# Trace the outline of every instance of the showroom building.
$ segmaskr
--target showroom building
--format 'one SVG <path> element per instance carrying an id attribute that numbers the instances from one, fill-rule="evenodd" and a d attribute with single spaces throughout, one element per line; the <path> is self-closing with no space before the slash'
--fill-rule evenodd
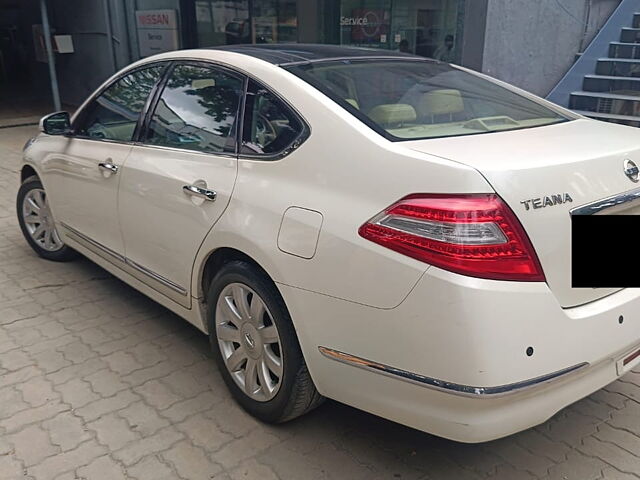
<path id="1" fill-rule="evenodd" d="M 546 95 L 562 77 L 618 5 L 620 0 L 242 0 L 46 0 L 56 53 L 55 58 L 60 94 L 64 104 L 76 105 L 111 74 L 133 61 L 161 51 L 244 43 L 326 43 L 405 51 L 458 64 L 493 75 L 541 95 Z M 38 27 L 42 23 L 40 10 L 41 0 L 0 0 L 0 40 L 3 31 L 9 31 L 7 43 L 0 43 L 5 64 L 18 65 L 8 77 L 30 78 L 37 91 L 43 91 L 43 78 L 47 77 L 46 60 Z"/>

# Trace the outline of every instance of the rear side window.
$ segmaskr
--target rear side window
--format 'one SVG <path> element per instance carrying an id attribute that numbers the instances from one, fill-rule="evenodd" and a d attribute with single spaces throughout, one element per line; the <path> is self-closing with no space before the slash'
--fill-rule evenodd
<path id="1" fill-rule="evenodd" d="M 293 146 L 302 136 L 305 130 L 305 126 L 294 112 L 273 94 L 253 81 L 250 81 L 247 92 L 241 153 L 246 155 L 271 156 L 281 154 Z"/>
<path id="2" fill-rule="evenodd" d="M 244 80 L 240 77 L 219 69 L 194 65 L 178 65 L 173 70 L 152 115 L 146 138 L 147 144 L 191 150 L 207 153 L 236 152 L 236 134 L 238 113 L 244 85 Z"/>
<path id="3" fill-rule="evenodd" d="M 93 100 L 83 112 L 75 129 L 77 135 L 95 139 L 127 142 L 132 140 L 140 116 L 150 94 L 163 72 L 165 66 L 155 66 L 148 68 L 137 70 L 123 77 L 112 84 Z"/>

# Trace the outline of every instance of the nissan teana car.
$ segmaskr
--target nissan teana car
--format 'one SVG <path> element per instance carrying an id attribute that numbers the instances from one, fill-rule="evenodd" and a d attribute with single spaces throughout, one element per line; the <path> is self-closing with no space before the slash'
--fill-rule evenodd
<path id="1" fill-rule="evenodd" d="M 317 45 L 266 45 L 178 51 L 143 59 L 108 79 L 72 116 L 60 111 L 41 120 L 41 133 L 25 146 L 17 206 L 20 225 L 28 244 L 44 259 L 65 261 L 82 254 L 208 334 L 222 376 L 235 399 L 252 415 L 272 423 L 295 418 L 330 398 L 423 431 L 463 442 L 480 442 L 502 437 L 541 423 L 566 406 L 616 380 L 640 361 L 640 290 L 571 287 L 571 216 L 636 208 L 638 174 L 628 166 L 640 161 L 640 143 L 636 129 L 587 119 L 520 90 L 464 68 L 396 52 Z"/>

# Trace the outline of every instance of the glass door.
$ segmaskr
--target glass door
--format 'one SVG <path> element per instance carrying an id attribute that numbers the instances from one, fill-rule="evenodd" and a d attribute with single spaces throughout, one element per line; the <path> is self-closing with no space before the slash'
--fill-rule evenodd
<path id="1" fill-rule="evenodd" d="M 458 62 L 460 55 L 459 40 L 462 36 L 464 0 L 341 0 L 340 5 L 340 34 L 339 43 L 343 45 L 370 47 L 394 50 L 438 59 L 447 62 Z"/>
<path id="2" fill-rule="evenodd" d="M 196 19 L 199 47 L 259 43 L 283 43 L 296 42 L 298 37 L 297 22 L 297 0 L 196 0 Z"/>
<path id="3" fill-rule="evenodd" d="M 391 0 L 343 0 L 341 5 L 340 28 L 340 43 L 344 45 L 389 49 L 392 44 L 390 37 L 391 19 Z"/>
<path id="4" fill-rule="evenodd" d="M 252 43 L 288 43 L 297 42 L 298 37 L 297 24 L 297 0 L 253 0 L 252 17 L 253 34 Z"/>
<path id="5" fill-rule="evenodd" d="M 196 0 L 196 17 L 198 40 L 198 46 L 202 47 L 251 43 L 251 36 L 249 18 L 249 0 Z"/>
<path id="6" fill-rule="evenodd" d="M 392 16 L 393 48 L 398 50 L 436 59 L 450 63 L 458 61 L 459 54 L 458 41 L 462 35 L 462 2 L 458 0 L 398 0 L 394 2 Z"/>

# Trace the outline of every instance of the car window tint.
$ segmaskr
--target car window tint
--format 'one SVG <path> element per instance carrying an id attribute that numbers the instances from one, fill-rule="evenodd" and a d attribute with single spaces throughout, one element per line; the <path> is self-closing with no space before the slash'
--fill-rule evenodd
<path id="1" fill-rule="evenodd" d="M 303 132 L 304 126 L 295 114 L 281 101 L 277 97 L 254 82 L 250 81 L 247 95 L 243 133 L 242 153 L 254 155 L 271 155 L 279 153 L 288 148 Z"/>
<path id="2" fill-rule="evenodd" d="M 139 117 L 154 86 L 162 74 L 164 66 L 155 66 L 149 68 L 138 70 L 116 81 L 97 97 L 87 108 L 75 130 L 78 135 L 85 136 L 90 138 L 120 141 L 132 141 Z"/>
<path id="3" fill-rule="evenodd" d="M 241 78 L 217 69 L 190 65 L 178 65 L 174 69 L 160 98 L 150 122 L 147 137 L 147 144 L 193 150 L 208 153 L 235 152 L 236 130 L 236 121 L 244 84 Z"/>

